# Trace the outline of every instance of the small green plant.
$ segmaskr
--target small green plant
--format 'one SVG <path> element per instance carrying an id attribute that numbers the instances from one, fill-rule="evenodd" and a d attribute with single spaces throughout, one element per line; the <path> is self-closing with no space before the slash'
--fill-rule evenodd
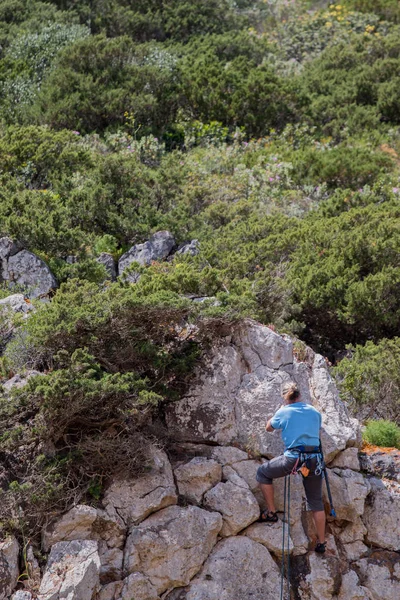
<path id="1" fill-rule="evenodd" d="M 395 447 L 400 449 L 400 427 L 394 423 L 388 420 L 380 420 L 374 421 L 372 420 L 368 422 L 363 435 L 364 440 L 369 443 L 379 446 L 386 447 Z"/>

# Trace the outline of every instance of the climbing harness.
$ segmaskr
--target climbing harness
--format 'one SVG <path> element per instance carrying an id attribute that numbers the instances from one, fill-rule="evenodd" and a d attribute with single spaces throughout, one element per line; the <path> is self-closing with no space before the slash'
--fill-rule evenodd
<path id="1" fill-rule="evenodd" d="M 310 472 L 310 462 L 311 458 L 316 458 L 316 467 L 314 471 L 315 475 L 320 475 L 325 479 L 330 506 L 330 516 L 337 517 L 334 509 L 327 471 L 324 459 L 321 443 L 311 450 L 306 450 L 305 446 L 294 447 L 289 450 L 298 452 L 298 457 L 294 466 L 290 474 L 285 476 L 284 487 L 284 511 L 283 522 L 282 545 L 281 580 L 280 600 L 285 600 L 284 595 L 285 572 L 286 570 L 287 590 L 287 600 L 290 600 L 290 554 L 289 550 L 290 538 L 290 484 L 291 480 L 290 475 L 300 473 L 304 478 L 308 476 Z M 285 564 L 285 544 L 287 551 L 287 564 Z"/>

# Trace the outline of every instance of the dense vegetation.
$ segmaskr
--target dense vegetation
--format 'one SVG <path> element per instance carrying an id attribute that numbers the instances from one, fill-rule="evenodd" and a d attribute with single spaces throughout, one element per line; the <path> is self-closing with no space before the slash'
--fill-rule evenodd
<path id="1" fill-rule="evenodd" d="M 303 339 L 336 363 L 336 375 L 348 402 L 368 418 L 378 416 L 400 422 L 397 358 L 400 354 L 400 235 L 400 13 L 397 0 L 349 1 L 339 4 L 285 0 L 53 0 L 4 0 L 0 7 L 0 235 L 17 239 L 49 264 L 61 286 L 50 304 L 38 307 L 31 319 L 16 323 L 18 332 L 3 354 L 1 366 L 5 378 L 30 366 L 48 374 L 33 381 L 12 400 L 0 402 L 0 442 L 9 463 L 4 485 L 10 487 L 2 518 L 12 520 L 17 506 L 29 506 L 28 516 L 54 508 L 82 489 L 96 495 L 103 479 L 114 469 L 112 446 L 121 443 L 123 467 L 137 469 L 145 424 L 150 427 L 152 409 L 183 390 L 194 361 L 200 356 L 204 337 L 183 335 L 184 323 L 206 324 L 211 336 L 221 321 L 249 315 Z M 118 259 L 128 248 L 164 228 L 172 232 L 178 243 L 198 238 L 201 250 L 198 256 L 178 255 L 174 260 L 140 268 L 138 284 L 104 283 L 105 270 L 95 259 L 104 251 Z M 98 447 L 104 443 L 109 450 L 110 464 L 98 463 Z M 0 345 L 9 331 L 9 316 L 0 318 Z M 215 299 L 196 306 L 187 298 L 193 294 Z M 36 458 L 29 475 L 22 448 Z M 133 446 L 123 441 L 138 438 Z"/>

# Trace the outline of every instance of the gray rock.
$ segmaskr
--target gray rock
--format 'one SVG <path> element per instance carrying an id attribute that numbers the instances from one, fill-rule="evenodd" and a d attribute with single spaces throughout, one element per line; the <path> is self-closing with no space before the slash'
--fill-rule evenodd
<path id="1" fill-rule="evenodd" d="M 359 439 L 359 424 L 349 416 L 345 407 L 341 401 L 324 359 L 311 353 L 312 359 L 311 365 L 297 362 L 293 356 L 292 341 L 286 336 L 280 336 L 269 328 L 248 319 L 242 323 L 232 327 L 231 334 L 224 343 L 213 348 L 206 362 L 196 373 L 196 383 L 183 399 L 168 405 L 166 409 L 167 425 L 171 435 L 176 441 L 202 443 L 211 441 L 226 446 L 238 445 L 244 451 L 270 458 L 281 453 L 283 446 L 279 432 L 270 434 L 265 431 L 265 423 L 282 404 L 281 384 L 289 379 L 297 381 L 304 401 L 313 403 L 323 414 L 324 429 L 322 435 L 325 456 L 328 462 L 348 446 L 357 446 Z"/>
<path id="2" fill-rule="evenodd" d="M 59 600 L 63 599 L 72 600 L 91 600 L 93 595 L 99 588 L 100 561 L 97 542 L 76 540 L 68 542 L 59 542 L 52 547 L 43 579 L 41 583 L 38 596 L 38 600 Z"/>
<path id="3" fill-rule="evenodd" d="M 19 566 L 18 562 L 19 554 L 19 546 L 15 536 L 10 536 L 0 543 L 0 600 L 3 600 L 9 597 L 17 584 L 19 573 Z"/>
<path id="4" fill-rule="evenodd" d="M 177 491 L 175 485 L 171 466 L 166 453 L 155 447 L 151 448 L 152 466 L 146 474 L 131 480 L 115 480 L 106 491 L 103 500 L 106 513 L 113 517 L 119 516 L 127 526 L 138 523 L 156 511 L 177 503 Z"/>
<path id="5" fill-rule="evenodd" d="M 347 468 L 356 471 L 360 471 L 360 462 L 358 456 L 358 448 L 354 447 L 350 447 L 337 454 L 334 459 L 329 465 L 332 469 L 333 467 L 342 468 Z"/>
<path id="6" fill-rule="evenodd" d="M 169 254 L 175 245 L 175 240 L 171 233 L 167 231 L 160 231 L 152 235 L 150 239 L 142 244 L 138 244 L 129 249 L 120 259 L 118 263 L 118 273 L 121 276 L 126 268 L 130 266 L 134 262 L 136 262 L 143 266 L 150 265 L 152 261 L 164 260 Z M 138 279 L 138 273 L 131 273 L 126 276 L 126 280 L 130 282 L 136 283 Z"/>
<path id="7" fill-rule="evenodd" d="M 235 447 L 216 447 L 211 450 L 211 457 L 222 465 L 232 465 L 233 463 L 237 463 L 244 460 L 248 460 L 249 457 L 247 453 L 240 449 Z"/>
<path id="8" fill-rule="evenodd" d="M 264 546 L 255 542 L 244 536 L 226 538 L 217 544 L 205 563 L 203 568 L 187 587 L 173 591 L 167 596 L 167 600 L 277 600 L 280 596 L 280 572 L 268 551 Z"/>
<path id="9" fill-rule="evenodd" d="M 121 600 L 158 600 L 159 598 L 156 590 L 147 577 L 140 573 L 136 572 L 128 576 L 123 582 L 123 586 L 121 594 Z"/>
<path id="10" fill-rule="evenodd" d="M 3 383 L 2 384 L 3 389 L 6 393 L 10 393 L 12 389 L 17 388 L 17 389 L 25 386 L 28 381 L 30 377 L 37 376 L 42 376 L 43 374 L 38 371 L 33 370 L 29 370 L 22 375 L 18 374 L 15 375 L 11 378 Z"/>
<path id="11" fill-rule="evenodd" d="M 260 511 L 259 506 L 254 496 L 249 489 L 243 486 L 239 486 L 228 481 L 225 483 L 220 483 L 205 494 L 203 504 L 207 509 L 220 512 L 223 518 L 223 526 L 221 530 L 220 535 L 224 537 L 235 535 L 249 525 L 258 519 L 260 515 Z"/>
<path id="12" fill-rule="evenodd" d="M 361 457 L 362 469 L 367 472 L 379 477 L 388 478 L 400 482 L 400 450 L 393 449 L 382 451 L 378 450 L 368 454 L 362 452 Z"/>
<path id="13" fill-rule="evenodd" d="M 55 289 L 58 286 L 56 280 L 49 268 L 42 260 L 27 250 L 23 249 L 14 254 L 10 254 L 2 259 L 2 267 L 1 280 L 12 284 L 17 284 L 25 288 L 30 298 L 34 298 L 48 295 L 50 291 Z"/>
<path id="14" fill-rule="evenodd" d="M 352 521 L 364 513 L 365 500 L 370 490 L 369 483 L 361 474 L 349 469 L 339 470 L 341 469 L 328 469 L 328 475 L 337 518 L 348 521 Z M 323 494 L 326 505 L 329 502 L 325 485 L 323 485 Z"/>
<path id="15" fill-rule="evenodd" d="M 368 557 L 361 559 L 354 564 L 357 567 L 361 585 L 365 587 L 368 591 L 372 600 L 398 600 L 400 597 L 400 556 L 396 553 L 378 550 Z"/>
<path id="16" fill-rule="evenodd" d="M 103 264 L 108 274 L 111 281 L 115 281 L 117 277 L 117 270 L 115 261 L 112 255 L 108 253 L 101 253 L 97 258 L 96 260 L 101 264 Z"/>
<path id="17" fill-rule="evenodd" d="M 129 573 L 140 572 L 146 576 L 159 594 L 171 588 L 188 584 L 190 580 L 200 569 L 217 540 L 217 536 L 222 526 L 221 514 L 209 512 L 198 507 L 190 506 L 186 508 L 171 506 L 150 516 L 138 526 L 133 527 L 127 541 L 125 551 L 125 570 Z"/>
<path id="18" fill-rule="evenodd" d="M 342 567 L 337 554 L 337 549 L 332 538 L 327 538 L 327 551 L 323 558 L 314 552 L 309 553 L 306 558 L 306 563 L 307 567 L 299 583 L 297 590 L 298 597 L 302 600 L 331 600 L 336 599 L 340 588 Z"/>
<path id="19" fill-rule="evenodd" d="M 23 294 L 14 294 L 0 300 L 0 311 L 2 307 L 6 308 L 10 308 L 14 313 L 21 313 L 25 314 L 33 310 L 33 306 L 30 302 L 26 300 Z"/>
<path id="20" fill-rule="evenodd" d="M 195 504 L 200 504 L 202 500 L 204 493 L 211 489 L 215 485 L 221 481 L 222 471 L 221 465 L 215 461 L 200 457 L 196 457 L 187 463 L 178 467 L 174 471 L 175 477 L 178 488 L 179 494 L 189 502 Z"/>
<path id="21" fill-rule="evenodd" d="M 113 581 L 108 583 L 101 587 L 96 597 L 96 600 L 116 600 L 121 598 L 121 594 L 123 586 L 123 581 Z"/>
<path id="22" fill-rule="evenodd" d="M 33 596 L 32 596 L 31 592 L 23 590 L 18 590 L 11 596 L 11 600 L 32 600 Z"/>
<path id="23" fill-rule="evenodd" d="M 200 250 L 200 242 L 196 239 L 193 240 L 187 243 L 181 244 L 178 248 L 176 252 L 176 254 L 180 255 L 189 254 L 192 256 L 195 256 L 199 254 Z"/>
<path id="24" fill-rule="evenodd" d="M 342 582 L 339 595 L 337 600 L 369 600 L 370 596 L 367 589 L 359 584 L 359 579 L 355 571 L 351 570 L 342 575 Z"/>
<path id="25" fill-rule="evenodd" d="M 400 493 L 395 493 L 386 487 L 385 482 L 377 479 L 371 478 L 371 492 L 366 503 L 365 512 L 363 516 L 363 521 L 367 529 L 367 540 L 374 545 L 393 551 L 400 552 Z"/>
<path id="26" fill-rule="evenodd" d="M 242 532 L 242 534 L 263 545 L 273 554 L 278 557 L 282 557 L 283 522 L 280 520 L 276 523 L 271 523 L 267 525 L 264 523 L 255 523 L 251 525 Z M 289 535 L 289 548 L 287 545 L 287 530 L 286 528 L 285 545 L 285 552 L 293 553 L 294 546 L 291 538 Z"/>

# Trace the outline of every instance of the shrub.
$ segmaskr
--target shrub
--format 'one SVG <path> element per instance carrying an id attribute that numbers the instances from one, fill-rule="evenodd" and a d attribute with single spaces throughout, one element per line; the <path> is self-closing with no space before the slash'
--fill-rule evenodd
<path id="1" fill-rule="evenodd" d="M 363 433 L 364 440 L 372 444 L 383 447 L 395 447 L 400 449 L 400 427 L 391 421 L 385 420 L 379 420 L 377 421 L 369 421 Z"/>
<path id="2" fill-rule="evenodd" d="M 388 418 L 400 424 L 400 376 L 398 367 L 400 359 L 400 340 L 397 336 L 392 339 L 383 339 L 376 344 L 369 340 L 364 346 L 359 345 L 354 348 L 350 347 L 348 349 L 350 356 L 346 357 L 334 368 L 333 372 L 337 380 L 341 394 L 346 399 L 353 411 L 363 419 L 377 418 Z"/>

